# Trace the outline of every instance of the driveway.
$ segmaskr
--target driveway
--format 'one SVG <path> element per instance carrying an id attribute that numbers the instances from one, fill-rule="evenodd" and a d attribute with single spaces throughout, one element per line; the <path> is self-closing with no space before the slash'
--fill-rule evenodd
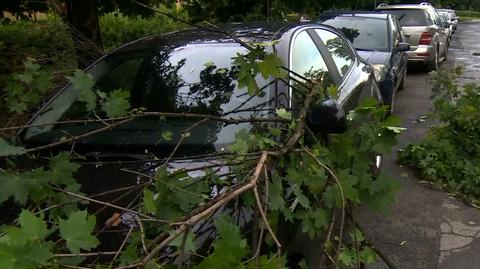
<path id="1" fill-rule="evenodd" d="M 480 210 L 473 208 L 450 196 L 446 193 L 419 184 L 414 171 L 407 167 L 403 167 L 395 163 L 398 149 L 405 147 L 409 142 L 421 140 L 425 135 L 429 127 L 435 124 L 435 120 L 429 116 L 432 106 L 430 99 L 431 90 L 428 81 L 428 74 L 422 73 L 421 68 L 409 67 L 409 72 L 404 90 L 398 93 L 395 108 L 395 114 L 401 118 L 403 127 L 409 128 L 400 135 L 398 146 L 392 154 L 386 158 L 384 169 L 400 181 L 403 188 L 398 194 L 396 203 L 387 215 L 373 213 L 365 208 L 359 208 L 355 213 L 356 220 L 360 225 L 373 245 L 378 249 L 398 268 L 404 269 L 423 268 L 468 269 L 480 268 Z M 466 72 L 462 78 L 461 82 L 469 82 L 480 78 L 480 57 L 471 54 L 480 51 L 480 22 L 461 23 L 452 40 L 448 61 L 443 63 L 441 68 L 451 68 L 457 64 L 466 64 Z M 380 262 L 366 268 L 388 268 L 385 263 Z"/>

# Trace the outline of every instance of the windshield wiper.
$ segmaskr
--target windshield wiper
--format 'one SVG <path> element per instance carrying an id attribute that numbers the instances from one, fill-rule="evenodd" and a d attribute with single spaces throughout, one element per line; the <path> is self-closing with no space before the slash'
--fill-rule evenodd
<path id="1" fill-rule="evenodd" d="M 377 51 L 374 49 L 360 48 L 354 48 L 358 51 Z"/>

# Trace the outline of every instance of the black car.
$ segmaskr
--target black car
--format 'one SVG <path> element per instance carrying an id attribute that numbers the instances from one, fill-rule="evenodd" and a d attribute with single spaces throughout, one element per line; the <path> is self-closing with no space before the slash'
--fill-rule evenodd
<path id="1" fill-rule="evenodd" d="M 328 12 L 321 14 L 318 20 L 322 23 L 333 26 L 342 31 L 350 40 L 360 56 L 372 64 L 375 70 L 375 74 L 385 104 L 389 104 L 393 110 L 395 99 L 397 89 L 403 89 L 407 70 L 407 56 L 406 51 L 410 50 L 409 44 L 405 42 L 405 37 L 399 24 L 395 16 L 388 14 L 383 14 L 375 12 L 355 11 L 340 11 L 338 12 Z"/>
<path id="2" fill-rule="evenodd" d="M 276 108 L 284 108 L 294 113 L 299 109 L 293 88 L 314 70 L 325 74 L 325 85 L 338 86 L 338 95 L 326 101 L 324 106 L 330 106 L 334 109 L 321 109 L 311 115 L 310 124 L 319 132 L 342 132 L 345 113 L 355 108 L 366 97 L 381 99 L 371 66 L 359 56 L 346 37 L 333 27 L 313 24 L 236 24 L 226 27 L 227 31 L 244 42 L 264 43 L 268 51 L 276 53 L 291 71 L 291 80 L 256 77 L 257 82 L 264 90 L 264 95 L 250 96 L 245 88 L 239 88 L 232 59 L 238 53 L 245 53 L 247 49 L 229 36 L 219 32 L 197 29 L 144 38 L 130 43 L 109 53 L 85 70 L 94 77 L 96 91 L 106 93 L 120 88 L 129 91 L 129 101 L 132 108 L 142 108 L 143 114 L 150 112 L 169 112 L 195 114 L 207 114 L 222 118 L 238 117 L 249 118 L 253 116 L 274 117 Z M 222 179 L 232 173 L 231 167 L 210 154 L 228 152 L 228 146 L 234 142 L 236 134 L 253 126 L 249 123 L 232 124 L 209 120 L 200 122 L 196 118 L 166 117 L 142 117 L 100 133 L 89 136 L 64 146 L 68 150 L 80 153 L 86 157 L 78 174 L 82 184 L 84 193 L 98 193 L 151 180 L 142 175 L 154 175 L 168 158 L 167 171 L 186 170 L 191 177 L 201 177 L 207 168 L 212 168 Z M 39 146 L 82 134 L 105 126 L 105 122 L 98 121 L 80 122 L 76 120 L 95 119 L 102 116 L 100 111 L 96 115 L 84 110 L 85 105 L 80 99 L 80 93 L 71 85 L 67 85 L 48 101 L 33 118 L 26 129 L 20 133 L 20 138 L 27 147 Z M 204 240 L 215 233 L 211 221 L 194 228 L 198 240 Z M 165 208 L 161 216 L 165 219 L 175 218 Z M 248 222 L 249 213 L 245 211 L 239 221 Z M 127 212 L 121 221 L 131 220 L 132 214 Z M 212 187 L 212 197 L 218 195 L 220 190 Z M 185 137 L 182 144 L 176 149 L 177 141 Z M 162 139 L 167 130 L 171 139 Z M 124 207 L 128 202 L 116 201 Z M 176 155 L 168 157 L 173 149 Z M 104 223 L 106 219 L 101 219 L 97 223 Z M 61 124 L 47 124 L 61 121 Z M 188 138 L 184 133 L 188 129 Z M 109 212 L 107 218 L 115 212 Z"/>

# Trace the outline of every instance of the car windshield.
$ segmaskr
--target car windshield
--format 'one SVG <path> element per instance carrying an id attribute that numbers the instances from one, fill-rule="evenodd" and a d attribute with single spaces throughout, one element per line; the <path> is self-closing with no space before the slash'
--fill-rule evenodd
<path id="1" fill-rule="evenodd" d="M 385 10 L 383 9 L 380 11 L 395 15 L 399 21 L 400 25 L 403 26 L 426 26 L 427 24 L 425 13 L 422 9 L 397 9 Z"/>
<path id="2" fill-rule="evenodd" d="M 129 100 L 131 108 L 141 108 L 147 111 L 206 114 L 219 117 L 239 117 L 264 116 L 271 112 L 269 101 L 271 97 L 267 89 L 263 96 L 250 97 L 245 89 L 239 89 L 235 78 L 238 69 L 232 65 L 232 58 L 238 53 L 247 52 L 244 48 L 236 44 L 197 44 L 178 47 L 142 48 L 123 49 L 106 57 L 88 70 L 95 80 L 94 89 L 99 93 L 106 95 L 118 89 L 126 90 L 130 93 Z M 93 135 L 76 142 L 76 146 L 82 146 L 88 150 L 137 149 L 170 147 L 174 146 L 187 129 L 199 122 L 199 119 L 172 117 L 143 117 L 101 133 Z M 39 125 L 62 121 L 60 124 L 31 127 L 26 130 L 24 137 L 27 143 L 38 144 L 50 143 L 97 129 L 105 126 L 103 122 L 79 123 L 67 123 L 71 121 L 104 118 L 102 110 L 87 111 L 85 103 L 79 100 L 79 92 L 70 85 L 54 98 L 37 116 L 31 124 Z M 182 144 L 189 148 L 188 154 L 202 154 L 221 149 L 234 141 L 235 133 L 241 129 L 252 127 L 248 123 L 226 125 L 216 121 L 204 121 L 188 131 L 188 136 Z M 257 82 L 260 87 L 269 83 L 258 75 Z"/>
<path id="3" fill-rule="evenodd" d="M 361 17 L 343 17 L 341 16 L 323 21 L 323 23 L 337 28 L 343 32 L 353 44 L 354 47 L 358 50 L 369 50 L 388 51 L 389 46 L 388 44 L 387 25 L 386 20 L 382 19 Z"/>

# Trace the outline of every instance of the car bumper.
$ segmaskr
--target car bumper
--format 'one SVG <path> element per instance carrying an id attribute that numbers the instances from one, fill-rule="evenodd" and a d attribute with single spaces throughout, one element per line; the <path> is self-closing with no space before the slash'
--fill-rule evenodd
<path id="1" fill-rule="evenodd" d="M 435 48 L 432 46 L 428 46 L 420 45 L 415 48 L 413 46 L 412 50 L 407 52 L 408 56 L 408 61 L 411 62 L 429 63 L 434 61 L 435 59 Z"/>

